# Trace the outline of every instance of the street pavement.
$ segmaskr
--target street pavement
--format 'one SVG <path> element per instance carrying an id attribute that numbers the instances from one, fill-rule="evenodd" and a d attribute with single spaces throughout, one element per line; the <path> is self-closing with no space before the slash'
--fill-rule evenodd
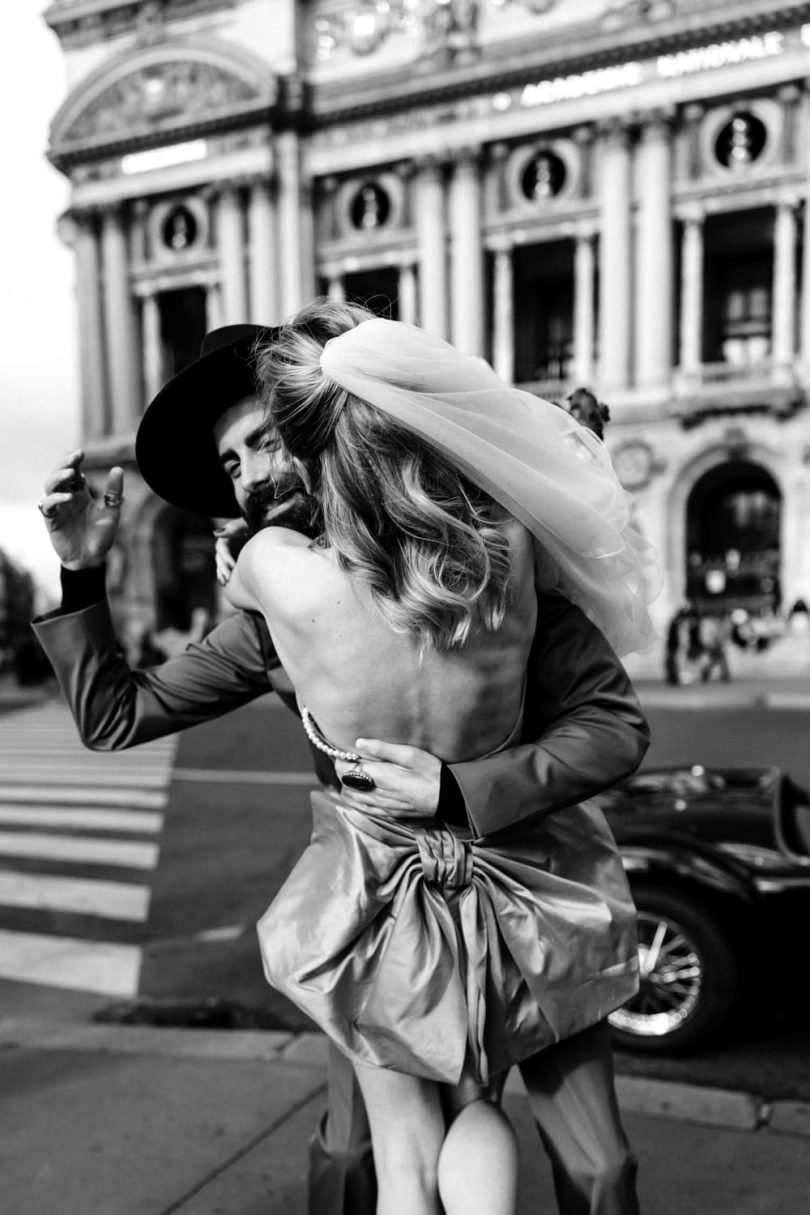
<path id="1" fill-rule="evenodd" d="M 87 1023 L 100 998 L 130 995 L 137 989 L 151 889 L 164 832 L 162 816 L 174 752 L 170 741 L 113 757 L 95 756 L 91 770 L 57 701 L 46 700 L 0 717 L 0 973 L 27 998 L 7 1001 L 0 1018 L 0 1211 L 4 1215 L 300 1215 L 306 1210 L 306 1144 L 322 1108 L 325 1085 L 323 1039 L 317 1035 L 265 1032 L 184 1030 Z M 742 1088 L 733 1091 L 621 1074 L 617 1084 L 627 1127 L 640 1161 L 640 1190 L 644 1215 L 798 1215 L 808 1209 L 810 1186 L 810 1104 L 790 1101 L 765 1102 Z M 641 699 L 651 708 L 756 707 L 796 711 L 810 707 L 810 678 L 754 677 L 730 684 L 669 688 L 655 681 L 640 680 Z M 508 1090 L 507 1107 L 520 1136 L 522 1180 L 519 1215 L 555 1211 L 550 1179 L 518 1080 Z M 45 917 L 51 932 L 32 929 L 38 915 Z"/>
<path id="2" fill-rule="evenodd" d="M 8 1215 L 305 1215 L 307 1144 L 323 1106 L 325 1088 L 324 1041 L 318 1036 L 70 1025 L 0 1021 L 0 1209 Z M 764 1108 L 740 1095 L 707 1090 L 683 1094 L 677 1087 L 620 1081 L 619 1090 L 626 1126 L 640 1163 L 639 1188 L 644 1215 L 800 1215 L 807 1210 L 810 1175 L 810 1118 L 806 1107 Z M 518 1215 L 544 1215 L 556 1211 L 548 1167 L 532 1125 L 525 1095 L 517 1081 L 510 1082 L 505 1105 L 518 1134 L 522 1172 Z"/>

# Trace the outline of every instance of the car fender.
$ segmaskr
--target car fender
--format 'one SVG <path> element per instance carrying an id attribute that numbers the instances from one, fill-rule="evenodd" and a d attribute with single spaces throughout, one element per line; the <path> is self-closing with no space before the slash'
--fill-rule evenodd
<path id="1" fill-rule="evenodd" d="M 641 882 L 663 882 L 667 884 L 701 889 L 750 906 L 759 900 L 753 877 L 749 870 L 733 858 L 691 841 L 678 843 L 669 836 L 666 842 L 647 839 L 636 839 L 621 841 L 619 846 L 623 865 L 631 886 Z"/>

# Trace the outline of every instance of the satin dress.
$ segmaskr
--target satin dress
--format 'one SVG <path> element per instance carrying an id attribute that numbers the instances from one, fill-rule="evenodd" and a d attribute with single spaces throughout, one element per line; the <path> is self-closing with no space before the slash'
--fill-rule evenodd
<path id="1" fill-rule="evenodd" d="M 481 838 L 437 821 L 401 821 L 356 810 L 333 791 L 312 793 L 313 831 L 310 843 L 257 928 L 266 977 L 351 1056 L 370 1064 L 437 1081 L 457 1083 L 467 1062 L 481 1084 L 544 1047 L 597 1023 L 637 990 L 635 913 L 615 841 L 597 804 L 589 801 L 547 814 L 530 815 L 512 827 Z M 505 725 L 506 736 L 496 752 L 520 740 L 521 718 Z"/>

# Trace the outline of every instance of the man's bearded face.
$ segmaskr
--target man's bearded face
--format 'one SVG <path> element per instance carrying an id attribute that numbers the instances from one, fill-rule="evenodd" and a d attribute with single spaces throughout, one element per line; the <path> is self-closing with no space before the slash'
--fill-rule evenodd
<path id="1" fill-rule="evenodd" d="M 303 486 L 290 460 L 281 449 L 277 437 L 268 423 L 265 409 L 255 397 L 248 397 L 225 410 L 214 426 L 213 435 L 223 472 L 230 480 L 237 506 L 254 530 L 271 524 L 288 526 L 311 536 L 317 532 L 314 520 L 317 515 L 317 506 L 303 491 Z"/>
<path id="2" fill-rule="evenodd" d="M 253 488 L 246 494 L 243 509 L 244 516 L 253 530 L 272 525 L 288 527 L 312 537 L 317 534 L 318 503 L 305 493 L 302 483 L 292 468 L 278 476 L 272 476 L 268 481 Z"/>

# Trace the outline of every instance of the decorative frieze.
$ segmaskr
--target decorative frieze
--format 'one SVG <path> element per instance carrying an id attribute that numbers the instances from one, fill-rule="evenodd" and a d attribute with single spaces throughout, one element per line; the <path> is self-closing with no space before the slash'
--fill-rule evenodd
<path id="1" fill-rule="evenodd" d="M 135 33 L 140 41 L 149 41 L 162 34 L 164 25 L 193 16 L 235 7 L 238 0 L 134 0 L 126 5 L 112 4 L 107 0 L 56 0 L 45 13 L 45 20 L 58 36 L 65 49 L 84 46 L 123 35 Z"/>
<path id="2" fill-rule="evenodd" d="M 198 121 L 201 114 L 239 104 L 255 96 L 255 90 L 247 82 L 215 65 L 192 60 L 157 64 L 131 73 L 113 83 L 91 102 L 78 116 L 63 138 L 70 142 L 131 132 L 134 128 L 155 127 L 167 122 L 193 118 Z"/>

